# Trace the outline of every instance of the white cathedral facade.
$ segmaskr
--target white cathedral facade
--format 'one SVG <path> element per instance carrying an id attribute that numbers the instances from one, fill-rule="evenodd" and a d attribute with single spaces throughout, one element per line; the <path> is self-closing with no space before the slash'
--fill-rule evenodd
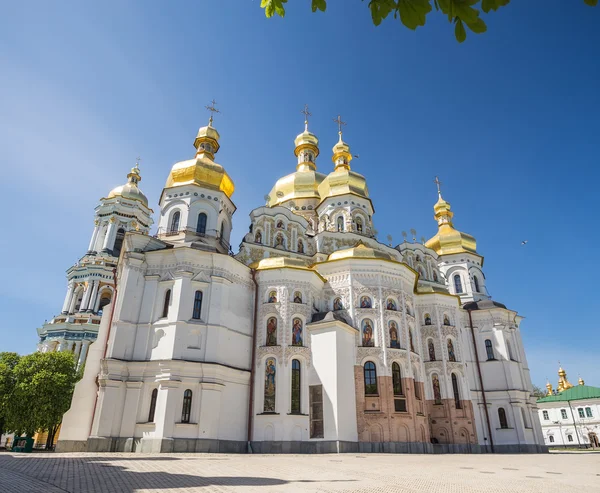
<path id="1" fill-rule="evenodd" d="M 373 224 L 374 209 L 364 177 L 351 169 L 352 154 L 341 136 L 333 149 L 333 170 L 328 174 L 317 172 L 318 138 L 307 129 L 295 138 L 296 171 L 278 180 L 267 197 L 267 203 L 250 212 L 250 228 L 234 256 L 229 244 L 232 227 L 234 183 L 223 167 L 215 162 L 220 136 L 211 121 L 200 129 L 194 142 L 196 157 L 173 165 L 160 198 L 156 235 L 150 236 L 152 210 L 138 186 L 140 175 L 137 165 L 128 176 L 129 183 L 110 192 L 96 210 L 96 224 L 87 254 L 68 273 L 68 291 L 61 314 L 40 329 L 40 350 L 75 350 L 80 362 L 86 361 L 84 376 L 76 387 L 71 408 L 65 415 L 57 447 L 58 451 L 221 452 L 541 452 L 545 449 L 520 331 L 521 316 L 487 296 L 482 256 L 477 252 L 475 238 L 454 228 L 451 207 L 440 195 L 434 209 L 439 233 L 423 244 L 405 241 L 394 248 L 377 241 Z"/>

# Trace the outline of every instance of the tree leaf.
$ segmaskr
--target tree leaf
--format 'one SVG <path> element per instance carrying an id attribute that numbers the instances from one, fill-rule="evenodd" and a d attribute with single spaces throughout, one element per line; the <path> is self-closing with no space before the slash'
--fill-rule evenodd
<path id="1" fill-rule="evenodd" d="M 268 19 L 273 16 L 275 12 L 281 17 L 285 17 L 285 9 L 282 4 L 287 2 L 287 0 L 261 0 L 261 7 L 265 9 L 265 15 Z"/>
<path id="2" fill-rule="evenodd" d="M 477 18 L 475 22 L 471 22 L 469 23 L 465 22 L 471 31 L 475 33 L 483 33 L 487 31 L 487 27 L 485 23 L 482 18 Z"/>
<path id="3" fill-rule="evenodd" d="M 407 27 L 414 30 L 419 26 L 424 26 L 426 21 L 426 16 L 432 9 L 431 5 L 429 0 L 398 0 L 397 9 L 400 15 L 401 22 Z"/>
<path id="4" fill-rule="evenodd" d="M 380 25 L 381 21 L 388 16 L 391 11 L 395 9 L 396 5 L 395 0 L 371 0 L 368 5 L 371 12 L 373 22 L 376 26 Z"/>
<path id="5" fill-rule="evenodd" d="M 584 0 L 587 5 L 592 6 L 596 6 L 598 4 L 598 0 Z"/>
<path id="6" fill-rule="evenodd" d="M 456 18 L 455 29 L 455 36 L 458 42 L 461 43 L 465 41 L 466 39 L 466 32 L 462 21 L 460 18 Z"/>
<path id="7" fill-rule="evenodd" d="M 323 12 L 326 10 L 326 0 L 312 0 L 312 12 L 316 12 L 316 10 L 319 10 Z"/>
<path id="8" fill-rule="evenodd" d="M 497 11 L 500 7 L 508 5 L 509 1 L 511 0 L 482 0 L 481 3 L 481 8 L 483 12 L 487 13 L 491 10 Z"/>

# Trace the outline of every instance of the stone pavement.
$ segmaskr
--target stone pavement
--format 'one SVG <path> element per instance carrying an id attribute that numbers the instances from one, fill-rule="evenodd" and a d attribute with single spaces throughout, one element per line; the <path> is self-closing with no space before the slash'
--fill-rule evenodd
<path id="1" fill-rule="evenodd" d="M 417 492 L 542 492 L 547 493 L 567 493 L 571 492 L 600 493 L 600 454 L 555 453 L 540 455 L 396 455 L 389 454 L 299 455 L 253 455 L 191 454 L 150 455 L 142 454 L 60 454 L 44 453 L 22 454 L 0 453 L 0 493 L 7 493 L 83 493 L 184 492 L 303 492 L 369 492 L 380 493 Z"/>

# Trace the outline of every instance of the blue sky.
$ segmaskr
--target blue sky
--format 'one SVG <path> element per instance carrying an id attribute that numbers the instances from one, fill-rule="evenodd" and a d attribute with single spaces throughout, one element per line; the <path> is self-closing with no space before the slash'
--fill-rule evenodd
<path id="1" fill-rule="evenodd" d="M 595 217 L 600 176 L 600 57 L 600 10 L 573 0 L 566 11 L 558 0 L 517 2 L 487 18 L 489 32 L 456 44 L 452 28 L 441 15 L 430 16 L 427 26 L 412 33 L 391 18 L 376 29 L 371 23 L 365 1 L 332 1 L 326 14 L 311 14 L 308 0 L 290 2 L 286 18 L 265 19 L 259 1 L 108 2 L 12 2 L 4 5 L 0 23 L 0 190 L 4 199 L 3 232 L 0 237 L 3 278 L 0 288 L 0 349 L 27 353 L 36 349 L 36 327 L 60 311 L 66 288 L 64 271 L 86 251 L 93 225 L 93 210 L 99 198 L 121 183 L 138 154 L 142 156 L 142 187 L 154 210 L 172 163 L 192 157 L 195 132 L 208 120 L 204 106 L 215 97 L 222 112 L 215 120 L 223 144 L 217 156 L 236 183 L 233 245 L 247 232 L 249 210 L 259 206 L 277 178 L 294 170 L 293 139 L 302 129 L 301 107 L 307 102 L 313 114 L 310 126 L 321 141 L 320 171 L 329 172 L 337 129 L 332 120 L 339 112 L 347 123 L 344 138 L 359 156 L 352 167 L 367 177 L 380 241 L 390 234 L 399 243 L 402 231 L 416 228 L 418 237 L 434 235 L 435 174 L 442 178 L 444 196 L 453 206 L 456 227 L 475 236 L 484 259 L 487 285 L 492 296 L 525 316 L 522 331 L 534 383 L 555 382 L 558 359 L 575 382 L 580 372 L 590 384 L 600 385 L 597 364 L 600 341 L 596 289 L 598 269 L 593 261 L 600 239 Z"/>

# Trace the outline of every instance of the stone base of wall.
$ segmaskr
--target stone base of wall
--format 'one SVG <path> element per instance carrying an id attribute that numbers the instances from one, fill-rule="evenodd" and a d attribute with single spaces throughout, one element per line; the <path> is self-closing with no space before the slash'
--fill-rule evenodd
<path id="1" fill-rule="evenodd" d="M 433 454 L 472 454 L 491 453 L 489 447 L 476 444 L 435 444 L 416 442 L 366 442 L 320 441 L 309 442 L 293 441 L 276 441 L 251 442 L 249 451 L 247 442 L 237 441 L 177 438 L 173 439 L 109 438 L 94 437 L 84 441 L 58 441 L 55 452 L 126 452 L 149 453 L 176 453 L 181 452 L 204 453 L 307 454 L 360 453 Z M 548 447 L 544 445 L 518 445 L 495 445 L 495 452 L 511 454 L 534 453 L 548 453 Z"/>

